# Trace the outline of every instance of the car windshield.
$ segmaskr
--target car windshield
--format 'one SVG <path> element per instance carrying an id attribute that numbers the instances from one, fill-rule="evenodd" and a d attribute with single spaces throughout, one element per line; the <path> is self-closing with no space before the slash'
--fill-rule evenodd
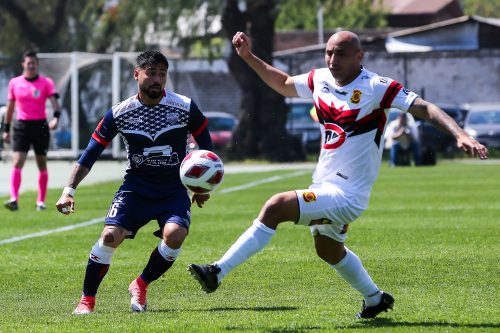
<path id="1" fill-rule="evenodd" d="M 212 118 L 208 118 L 208 127 L 209 131 L 232 131 L 235 125 L 235 123 L 234 119 L 221 117 L 210 117 Z"/>
<path id="2" fill-rule="evenodd" d="M 290 104 L 290 112 L 288 115 L 288 122 L 299 123 L 314 123 L 314 120 L 311 118 L 310 111 L 312 107 L 312 104 L 306 103 L 298 103 L 294 104 Z"/>
<path id="3" fill-rule="evenodd" d="M 468 122 L 470 124 L 500 124 L 500 111 L 496 111 L 495 110 L 491 111 L 485 111 L 471 112 Z"/>

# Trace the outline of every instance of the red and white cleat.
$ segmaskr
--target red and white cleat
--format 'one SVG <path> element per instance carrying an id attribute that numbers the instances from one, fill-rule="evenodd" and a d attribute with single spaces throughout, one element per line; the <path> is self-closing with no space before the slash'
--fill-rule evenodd
<path id="1" fill-rule="evenodd" d="M 147 286 L 143 280 L 139 277 L 138 279 L 133 280 L 129 286 L 129 292 L 131 296 L 131 310 L 134 312 L 145 312 L 147 309 L 146 292 L 147 294 Z M 137 280 L 140 279 L 140 281 Z"/>
<path id="2" fill-rule="evenodd" d="M 79 303 L 73 312 L 74 315 L 83 315 L 90 314 L 94 312 L 95 302 L 95 296 L 82 296 Z"/>

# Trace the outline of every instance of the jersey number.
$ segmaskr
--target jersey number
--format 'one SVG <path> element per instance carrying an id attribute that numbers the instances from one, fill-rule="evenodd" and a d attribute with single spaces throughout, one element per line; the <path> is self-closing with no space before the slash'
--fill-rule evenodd
<path id="1" fill-rule="evenodd" d="M 112 203 L 112 204 L 108 212 L 107 217 L 114 218 L 112 217 L 116 217 L 117 213 L 118 213 L 119 203 Z"/>

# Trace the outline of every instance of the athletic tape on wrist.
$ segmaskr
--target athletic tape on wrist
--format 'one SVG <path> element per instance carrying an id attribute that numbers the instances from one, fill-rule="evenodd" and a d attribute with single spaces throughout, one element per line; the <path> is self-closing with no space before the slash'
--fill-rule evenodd
<path id="1" fill-rule="evenodd" d="M 66 194 L 67 194 L 74 197 L 74 195 L 76 190 L 68 186 L 66 186 L 65 188 L 64 186 L 63 193 Z"/>

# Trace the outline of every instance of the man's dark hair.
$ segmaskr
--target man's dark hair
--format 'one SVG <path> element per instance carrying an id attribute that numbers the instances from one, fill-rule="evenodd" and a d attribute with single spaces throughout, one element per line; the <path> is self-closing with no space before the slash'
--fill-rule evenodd
<path id="1" fill-rule="evenodd" d="M 23 57 L 22 60 L 23 58 L 23 62 L 26 57 L 33 57 L 38 60 L 37 54 L 36 51 L 32 50 L 28 50 L 23 53 Z"/>
<path id="2" fill-rule="evenodd" d="M 168 70 L 169 64 L 167 59 L 161 52 L 154 50 L 148 50 L 144 52 L 143 52 L 137 56 L 136 61 L 136 66 L 140 68 L 144 69 L 155 64 L 161 63 L 165 65 Z"/>

